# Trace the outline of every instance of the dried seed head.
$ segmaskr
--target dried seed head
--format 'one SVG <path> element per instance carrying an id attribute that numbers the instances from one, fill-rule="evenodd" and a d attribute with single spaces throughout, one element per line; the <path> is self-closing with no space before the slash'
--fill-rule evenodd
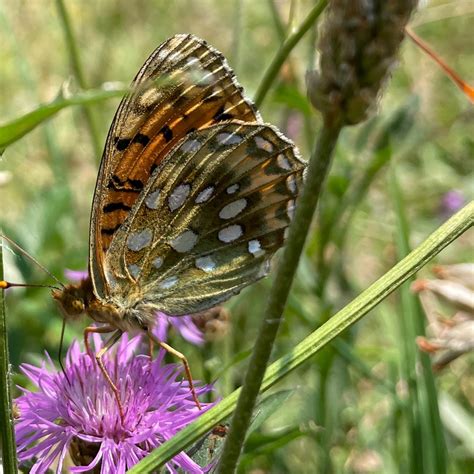
<path id="1" fill-rule="evenodd" d="M 230 314 L 228 310 L 221 306 L 217 306 L 208 310 L 198 313 L 192 315 L 192 319 L 196 325 L 204 334 L 206 341 L 213 341 L 221 339 L 228 333 L 230 324 Z"/>
<path id="2" fill-rule="evenodd" d="M 412 283 L 412 291 L 418 293 L 429 323 L 427 329 L 430 338 L 418 337 L 416 341 L 421 350 L 434 355 L 432 367 L 436 370 L 440 370 L 457 358 L 466 353 L 474 350 L 474 292 L 472 284 L 472 273 L 474 268 L 472 264 L 462 263 L 461 264 L 437 266 L 433 271 L 443 279 L 419 279 Z M 446 310 L 439 304 L 439 300 L 443 300 L 458 310 L 447 319 L 443 314 Z"/>
<path id="3" fill-rule="evenodd" d="M 322 112 L 326 119 L 337 121 L 345 125 L 356 124 L 366 119 L 375 105 L 381 86 L 395 64 L 397 51 L 404 36 L 404 29 L 416 4 L 416 0 L 389 0 L 382 2 L 371 0 L 331 0 L 324 29 L 319 42 L 320 58 L 319 70 L 308 72 L 306 77 L 309 98 L 314 106 Z"/>

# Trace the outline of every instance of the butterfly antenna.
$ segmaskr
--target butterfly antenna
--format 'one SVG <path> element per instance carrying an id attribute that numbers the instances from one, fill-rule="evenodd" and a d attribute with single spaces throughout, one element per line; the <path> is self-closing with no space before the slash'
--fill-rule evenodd
<path id="1" fill-rule="evenodd" d="M 28 258 L 60 285 L 61 288 L 65 288 L 65 285 L 36 259 L 25 250 L 19 245 L 15 242 L 3 234 L 0 234 L 0 238 L 4 239 L 6 241 L 13 247 L 21 253 Z M 49 285 L 25 284 L 19 283 L 12 283 L 4 281 L 0 281 L 0 288 L 5 289 L 11 287 L 46 287 L 56 289 L 61 289 L 56 287 Z"/>

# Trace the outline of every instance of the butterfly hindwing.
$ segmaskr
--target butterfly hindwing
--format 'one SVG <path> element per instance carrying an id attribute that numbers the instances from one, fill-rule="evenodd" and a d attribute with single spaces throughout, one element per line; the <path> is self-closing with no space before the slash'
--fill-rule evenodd
<path id="1" fill-rule="evenodd" d="M 261 122 L 260 116 L 250 101 L 244 97 L 242 91 L 224 57 L 204 41 L 191 35 L 176 35 L 157 48 L 144 64 L 132 84 L 132 92 L 123 99 L 117 111 L 108 135 L 95 192 L 91 217 L 90 254 L 90 271 L 96 293 L 99 297 L 107 297 L 108 287 L 104 284 L 103 261 L 114 235 L 125 220 L 154 170 L 158 167 L 173 147 L 188 133 L 231 120 L 250 122 Z"/>
<path id="2" fill-rule="evenodd" d="M 292 143 L 271 126 L 258 123 L 250 124 L 239 120 L 216 125 L 191 133 L 173 148 L 152 175 L 125 221 L 115 234 L 105 260 L 105 273 L 112 298 L 127 300 L 129 305 L 142 301 L 156 304 L 162 311 L 176 315 L 199 311 L 216 305 L 268 273 L 270 257 L 283 243 L 286 229 L 291 220 L 305 165 L 300 159 Z"/>

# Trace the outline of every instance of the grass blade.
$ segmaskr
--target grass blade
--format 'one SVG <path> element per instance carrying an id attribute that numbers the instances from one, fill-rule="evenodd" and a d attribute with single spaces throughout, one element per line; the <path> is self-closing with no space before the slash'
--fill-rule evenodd
<path id="1" fill-rule="evenodd" d="M 113 90 L 97 89 L 93 89 L 81 92 L 69 97 L 59 96 L 51 102 L 41 105 L 32 111 L 8 122 L 0 126 L 0 150 L 4 149 L 31 131 L 39 125 L 53 116 L 61 110 L 69 106 L 96 103 L 115 97 L 121 97 L 130 89 L 126 88 L 118 88 Z"/>
<path id="2" fill-rule="evenodd" d="M 411 443 L 412 455 L 411 464 L 413 472 L 429 472 L 441 474 L 446 472 L 446 448 L 438 404 L 438 399 L 430 359 L 427 355 L 417 350 L 415 342 L 417 336 L 424 335 L 424 324 L 425 318 L 417 298 L 410 290 L 412 278 L 400 287 L 401 307 L 401 323 L 403 345 L 404 375 L 408 383 L 410 402 L 406 405 L 411 427 Z M 398 257 L 402 258 L 410 252 L 410 233 L 408 220 L 405 212 L 403 196 L 398 183 L 394 166 L 392 162 L 390 177 L 390 188 L 397 218 L 397 229 L 396 244 Z"/>

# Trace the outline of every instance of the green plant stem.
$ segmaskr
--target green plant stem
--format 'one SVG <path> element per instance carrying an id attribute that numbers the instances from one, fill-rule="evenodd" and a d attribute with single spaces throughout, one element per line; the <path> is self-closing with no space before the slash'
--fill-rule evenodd
<path id="1" fill-rule="evenodd" d="M 283 43 L 286 37 L 286 30 L 284 25 L 281 20 L 279 12 L 276 3 L 275 5 L 275 0 L 267 0 L 268 5 L 271 12 L 271 15 L 273 20 L 274 28 L 276 32 L 281 43 Z"/>
<path id="2" fill-rule="evenodd" d="M 446 448 L 442 425 L 440 417 L 436 389 L 432 370 L 430 357 L 426 354 L 419 352 L 413 343 L 417 336 L 423 336 L 425 319 L 417 297 L 410 290 L 410 281 L 407 281 L 400 289 L 402 314 L 400 320 L 402 328 L 402 346 L 404 362 L 403 368 L 408 387 L 410 400 L 407 406 L 409 424 L 412 436 L 416 436 L 411 442 L 412 455 L 411 464 L 413 472 L 431 472 L 435 474 L 441 474 L 446 472 Z M 403 203 L 403 195 L 397 179 L 395 164 L 391 164 L 389 178 L 389 187 L 398 220 L 396 242 L 398 257 L 402 258 L 410 252 L 410 232 L 409 223 Z"/>
<path id="3" fill-rule="evenodd" d="M 267 94 L 279 71 L 284 62 L 292 50 L 311 27 L 327 5 L 327 0 L 320 0 L 311 10 L 305 19 L 301 24 L 298 29 L 294 32 L 284 41 L 276 55 L 266 70 L 255 95 L 254 101 L 256 106 L 260 107 Z"/>
<path id="4" fill-rule="evenodd" d="M 0 289 L 0 395 L 0 430 L 2 442 L 2 452 L 3 472 L 6 474 L 13 474 L 17 473 L 16 447 L 14 431 L 14 425 L 12 411 L 11 388 L 8 346 L 8 341 L 5 309 L 4 300 L 4 291 Z M 0 238 L 0 280 L 3 280 L 3 246 Z"/>
<path id="5" fill-rule="evenodd" d="M 351 302 L 296 346 L 287 354 L 276 361 L 267 368 L 261 387 L 261 393 L 267 391 L 291 372 L 303 364 L 350 326 L 354 324 L 375 307 L 391 293 L 413 275 L 429 261 L 474 224 L 474 202 L 471 202 L 462 209 L 436 230 L 414 250 Z M 130 470 L 129 474 L 152 472 L 211 430 L 215 425 L 221 422 L 234 411 L 240 391 L 240 388 L 224 399 L 216 406 L 204 413 L 195 421 L 182 430 L 170 440 L 164 443 Z"/>
<path id="6" fill-rule="evenodd" d="M 331 166 L 332 158 L 341 128 L 337 125 L 324 124 L 311 157 L 303 191 L 299 199 L 293 223 L 290 228 L 288 239 L 269 296 L 264 315 L 249 364 L 235 413 L 231 423 L 230 431 L 223 449 L 220 465 L 217 472 L 221 474 L 234 472 L 250 421 L 255 403 L 282 317 L 282 315 L 304 245 L 325 179 Z"/>
<path id="7" fill-rule="evenodd" d="M 64 31 L 65 39 L 66 44 L 70 61 L 74 76 L 81 89 L 85 90 L 88 88 L 80 60 L 76 41 L 66 7 L 63 0 L 56 0 L 56 3 L 62 27 Z M 102 146 L 92 109 L 84 105 L 83 110 L 85 120 L 90 136 L 96 157 L 96 159 L 100 159 L 102 152 Z"/>

